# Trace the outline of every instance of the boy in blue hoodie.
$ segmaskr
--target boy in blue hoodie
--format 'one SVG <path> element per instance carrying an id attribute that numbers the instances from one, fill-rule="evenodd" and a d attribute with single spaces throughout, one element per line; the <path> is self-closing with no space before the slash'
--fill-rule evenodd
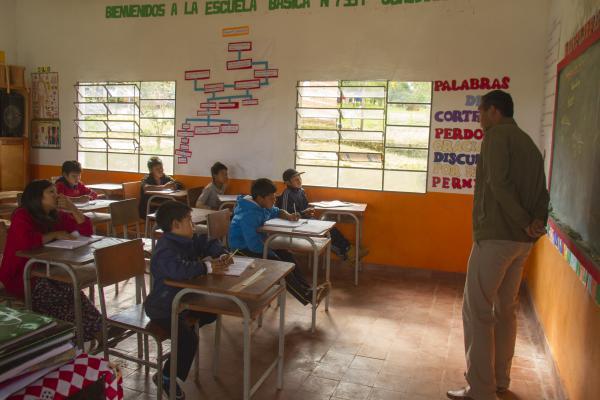
<path id="1" fill-rule="evenodd" d="M 228 244 L 231 249 L 236 249 L 244 255 L 255 258 L 262 258 L 265 236 L 257 231 L 266 221 L 277 217 L 293 221 L 298 220 L 299 216 L 295 214 L 291 214 L 284 210 L 274 207 L 276 187 L 270 179 L 262 178 L 252 182 L 251 196 L 239 195 L 229 231 Z M 288 291 L 299 301 L 304 305 L 311 303 L 311 287 L 300 272 L 295 268 L 286 278 Z M 296 263 L 291 253 L 284 250 L 269 250 L 268 258 L 270 259 Z"/>
<path id="2" fill-rule="evenodd" d="M 194 228 L 191 215 L 191 209 L 183 203 L 169 200 L 162 204 L 158 210 L 156 216 L 157 223 L 165 234 L 158 240 L 151 262 L 151 271 L 153 278 L 153 285 L 144 305 L 145 311 L 149 318 L 167 331 L 170 331 L 171 321 L 171 305 L 175 296 L 180 289 L 164 284 L 165 279 L 180 280 L 187 280 L 208 273 L 207 265 L 201 260 L 208 256 L 213 258 L 212 267 L 220 272 L 231 264 L 229 254 L 218 240 L 208 240 L 207 236 L 194 234 Z M 177 376 L 182 382 L 186 379 L 198 347 L 198 338 L 193 328 L 186 321 L 190 319 L 197 320 L 201 326 L 214 322 L 218 316 L 208 313 L 186 311 L 179 315 Z M 170 359 L 164 363 L 162 374 L 164 393 L 168 395 L 171 378 L 170 373 Z M 180 400 L 185 398 L 185 394 L 177 383 L 176 397 Z M 159 377 L 158 372 L 153 378 L 155 385 Z"/>

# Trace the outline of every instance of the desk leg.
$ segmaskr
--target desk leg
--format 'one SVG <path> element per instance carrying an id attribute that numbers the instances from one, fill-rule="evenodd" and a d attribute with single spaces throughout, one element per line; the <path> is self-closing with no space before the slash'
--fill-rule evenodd
<path id="1" fill-rule="evenodd" d="M 176 399 L 177 375 L 177 363 L 178 339 L 177 341 L 178 333 L 179 303 L 181 297 L 176 295 L 176 297 L 173 301 L 172 305 L 171 326 L 171 340 L 170 369 L 169 376 L 170 374 L 169 391 L 169 399 L 174 400 Z M 158 371 L 159 376 L 158 379 L 161 379 L 162 373 Z"/>
<path id="2" fill-rule="evenodd" d="M 319 257 L 318 250 L 314 248 L 313 253 L 313 271 L 312 294 L 312 313 L 311 332 L 314 333 L 316 329 L 316 316 L 317 308 L 318 304 L 317 303 L 318 273 L 319 263 Z"/>
<path id="3" fill-rule="evenodd" d="M 355 277 L 354 282 L 355 286 L 358 286 L 358 275 L 360 267 L 360 252 L 361 238 L 361 234 L 360 229 L 361 231 L 360 220 L 354 215 L 355 223 L 355 244 L 356 242 L 355 249 Z"/>
<path id="4" fill-rule="evenodd" d="M 251 375 L 251 363 L 250 322 L 250 317 L 248 312 L 243 312 L 244 316 L 243 325 L 243 380 L 243 400 L 249 400 L 250 398 L 251 385 L 250 381 Z"/>
<path id="5" fill-rule="evenodd" d="M 215 338 L 213 360 L 213 377 L 217 377 L 218 373 L 220 354 L 220 341 L 222 325 L 222 316 L 218 314 L 215 327 Z"/>
<path id="6" fill-rule="evenodd" d="M 32 310 L 32 299 L 31 276 L 31 269 L 37 260 L 30 258 L 26 263 L 24 267 L 23 277 L 24 285 L 24 295 L 25 305 L 28 310 Z"/>
<path id="7" fill-rule="evenodd" d="M 328 292 L 325 301 L 325 311 L 329 311 L 329 305 L 331 293 L 330 271 L 331 259 L 331 241 L 330 241 L 327 247 L 326 252 L 326 284 L 328 288 Z"/>
<path id="8" fill-rule="evenodd" d="M 284 289 L 280 295 L 279 294 L 280 312 L 279 340 L 278 359 L 277 388 L 281 390 L 283 387 L 283 378 L 284 356 L 285 330 L 285 311 L 286 293 L 285 286 L 286 288 L 286 283 L 285 279 L 281 279 L 280 284 Z"/>

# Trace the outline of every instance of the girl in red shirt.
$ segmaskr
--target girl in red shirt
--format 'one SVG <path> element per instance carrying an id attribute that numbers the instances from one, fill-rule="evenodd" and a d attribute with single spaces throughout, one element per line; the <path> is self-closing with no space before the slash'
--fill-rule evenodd
<path id="1" fill-rule="evenodd" d="M 81 181 L 81 175 L 82 171 L 81 164 L 77 161 L 65 161 L 62 166 L 62 177 L 56 181 L 56 188 L 58 193 L 70 197 L 73 201 L 78 203 L 80 202 L 84 203 L 90 200 L 95 200 L 98 196 L 98 194 L 84 185 Z"/>
<path id="2" fill-rule="evenodd" d="M 89 218 L 85 217 L 66 196 L 57 194 L 55 186 L 48 180 L 34 180 L 26 187 L 22 196 L 20 208 L 16 209 L 11 218 L 11 225 L 8 231 L 4 253 L 0 269 L 0 281 L 9 293 L 20 298 L 24 298 L 23 270 L 28 259 L 17 256 L 16 252 L 37 248 L 53 240 L 72 238 L 70 232 L 77 231 L 82 235 L 90 236 L 92 232 L 92 224 Z M 34 311 L 70 322 L 74 321 L 73 287 L 69 284 L 47 279 L 37 279 L 32 281 L 32 303 Z M 81 295 L 83 314 L 83 323 L 85 340 L 96 339 L 101 331 L 101 315 L 82 291 Z"/>

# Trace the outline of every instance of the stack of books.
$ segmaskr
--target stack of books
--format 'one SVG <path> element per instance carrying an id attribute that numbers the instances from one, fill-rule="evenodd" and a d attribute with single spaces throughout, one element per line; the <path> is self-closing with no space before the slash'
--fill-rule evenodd
<path id="1" fill-rule="evenodd" d="M 74 328 L 72 324 L 61 321 L 26 310 L 17 310 L 0 304 L 0 399 L 5 398 L 39 379 L 55 369 L 72 360 L 76 355 L 76 350 L 72 341 L 74 334 Z"/>

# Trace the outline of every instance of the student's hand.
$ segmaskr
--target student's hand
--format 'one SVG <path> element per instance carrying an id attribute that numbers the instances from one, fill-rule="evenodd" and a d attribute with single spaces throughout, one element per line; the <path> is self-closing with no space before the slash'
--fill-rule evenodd
<path id="1" fill-rule="evenodd" d="M 312 207 L 305 209 L 303 212 L 304 215 L 313 218 L 315 216 L 316 212 L 315 208 L 313 207 Z"/>
<path id="2" fill-rule="evenodd" d="M 69 233 L 65 231 L 54 231 L 56 232 L 52 232 L 53 240 L 74 240 L 75 238 L 75 236 L 74 236 Z"/>
<path id="3" fill-rule="evenodd" d="M 86 203 L 90 201 L 91 200 L 90 196 L 86 195 L 83 195 L 75 199 L 72 200 L 76 203 Z"/>
<path id="4" fill-rule="evenodd" d="M 226 272 L 231 264 L 233 264 L 233 258 L 228 254 L 223 254 L 218 258 L 214 258 L 211 260 L 212 268 L 212 273 L 215 274 L 222 274 Z"/>
<path id="5" fill-rule="evenodd" d="M 300 217 L 297 213 L 289 214 L 291 213 L 287 213 L 285 214 L 284 215 L 285 219 L 289 220 L 290 221 L 297 221 L 301 218 Z"/>
<path id="6" fill-rule="evenodd" d="M 63 194 L 59 194 L 57 198 L 57 206 L 58 208 L 67 212 L 73 213 L 78 211 L 76 206 L 73 203 L 70 198 L 66 196 Z"/>
<path id="7" fill-rule="evenodd" d="M 171 181 L 166 184 L 163 186 L 167 189 L 171 189 L 174 190 L 178 187 L 177 186 L 176 182 L 172 181 Z"/>
<path id="8" fill-rule="evenodd" d="M 526 233 L 532 238 L 536 239 L 546 233 L 546 229 L 545 224 L 542 220 L 536 219 L 526 228 L 525 229 Z"/>

